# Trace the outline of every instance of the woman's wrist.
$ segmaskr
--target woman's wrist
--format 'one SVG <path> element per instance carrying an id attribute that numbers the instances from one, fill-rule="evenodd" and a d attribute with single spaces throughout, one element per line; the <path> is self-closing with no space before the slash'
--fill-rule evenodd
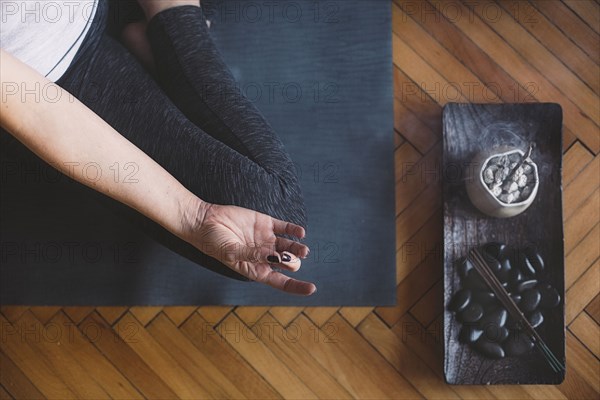
<path id="1" fill-rule="evenodd" d="M 187 195 L 183 197 L 179 204 L 179 216 L 180 223 L 179 232 L 177 232 L 178 236 L 189 243 L 193 244 L 194 234 L 201 227 L 206 215 L 207 211 L 211 208 L 212 204 L 205 201 L 188 191 Z"/>

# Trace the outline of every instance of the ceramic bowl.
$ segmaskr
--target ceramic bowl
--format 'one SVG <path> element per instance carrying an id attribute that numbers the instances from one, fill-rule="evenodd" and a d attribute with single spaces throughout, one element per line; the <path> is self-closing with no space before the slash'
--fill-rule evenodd
<path id="1" fill-rule="evenodd" d="M 473 205 L 479 210 L 485 214 L 493 217 L 504 218 L 515 216 L 525 211 L 533 202 L 537 194 L 539 183 L 538 167 L 534 162 L 528 161 L 533 167 L 533 174 L 535 178 L 535 183 L 528 198 L 519 202 L 511 203 L 506 203 L 496 198 L 483 180 L 483 171 L 492 158 L 517 153 L 522 157 L 525 153 L 519 149 L 513 148 L 502 148 L 493 150 L 489 152 L 483 152 L 476 155 L 469 169 L 470 174 L 466 180 L 466 185 L 467 193 Z"/>

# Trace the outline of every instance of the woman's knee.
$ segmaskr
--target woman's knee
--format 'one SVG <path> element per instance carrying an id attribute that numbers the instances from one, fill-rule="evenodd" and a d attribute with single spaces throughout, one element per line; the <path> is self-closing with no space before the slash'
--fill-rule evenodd
<path id="1" fill-rule="evenodd" d="M 279 176 L 276 178 L 277 186 L 277 195 L 274 197 L 272 206 L 276 211 L 277 215 L 272 215 L 273 217 L 302 226 L 306 229 L 307 227 L 307 215 L 305 203 L 301 188 L 297 178 L 293 175 L 290 175 L 284 178 Z"/>

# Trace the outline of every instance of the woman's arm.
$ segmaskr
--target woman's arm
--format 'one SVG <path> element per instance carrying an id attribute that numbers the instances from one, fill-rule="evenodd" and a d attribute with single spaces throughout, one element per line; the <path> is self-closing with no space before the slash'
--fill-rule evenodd
<path id="1" fill-rule="evenodd" d="M 285 242 L 275 238 L 275 233 L 285 233 L 303 237 L 304 229 L 250 210 L 233 207 L 208 204 L 194 195 L 158 164 L 125 138 L 73 96 L 3 50 L 0 50 L 0 107 L 0 125 L 41 158 L 68 176 L 133 208 L 155 221 L 174 234 L 246 276 L 284 290 L 295 287 L 303 294 L 312 294 L 314 285 L 310 287 L 294 284 L 292 279 L 283 275 L 276 280 L 266 268 L 268 256 L 282 257 L 281 252 L 288 250 L 300 257 L 305 257 L 309 250 L 303 245 Z M 115 165 L 122 169 L 126 164 L 135 166 L 134 183 L 116 178 L 125 174 L 115 174 Z M 252 247 L 245 238 L 265 238 L 264 244 Z M 224 223 L 237 225 L 238 236 L 230 232 L 230 227 L 222 227 Z M 297 270 L 299 263 L 294 265 L 279 265 L 290 270 Z"/>
<path id="2" fill-rule="evenodd" d="M 3 127 L 42 159 L 70 177 L 136 209 L 174 233 L 181 231 L 181 223 L 189 212 L 203 213 L 206 204 L 191 193 L 158 164 L 118 133 L 97 115 L 70 94 L 6 52 L 1 50 L 0 64 L 1 82 L 1 108 L 0 122 Z M 137 171 L 131 180 L 136 183 L 124 182 L 118 175 L 125 175 L 124 167 L 129 162 Z M 115 162 L 121 169 L 121 174 L 115 174 Z M 197 209 L 189 210 L 194 205 Z"/>

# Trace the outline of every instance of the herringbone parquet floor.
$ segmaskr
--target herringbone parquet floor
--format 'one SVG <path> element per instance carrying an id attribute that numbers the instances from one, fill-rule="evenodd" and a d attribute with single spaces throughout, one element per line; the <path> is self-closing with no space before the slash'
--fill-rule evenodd
<path id="1" fill-rule="evenodd" d="M 469 1 L 429 2 L 394 0 L 393 15 L 397 196 L 397 306 L 386 308 L 189 307 L 155 307 L 2 307 L 0 318 L 0 399 L 205 398 L 347 398 L 394 399 L 405 398 L 598 399 L 600 395 L 600 160 L 599 107 L 600 77 L 600 4 L 595 0 Z M 532 101 L 561 103 L 564 111 L 564 164 L 563 173 L 566 270 L 567 378 L 561 386 L 503 386 L 485 387 L 447 386 L 442 379 L 441 332 L 442 299 L 440 161 L 441 107 L 448 101 L 473 102 L 513 102 Z M 406 173 L 414 165 L 425 174 Z"/>

